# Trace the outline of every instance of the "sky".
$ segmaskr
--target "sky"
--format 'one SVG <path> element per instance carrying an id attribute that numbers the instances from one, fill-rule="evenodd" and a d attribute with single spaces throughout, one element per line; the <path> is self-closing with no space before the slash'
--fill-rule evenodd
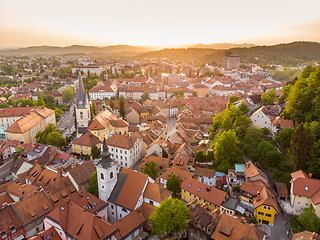
<path id="1" fill-rule="evenodd" d="M 269 45 L 273 44 L 296 41 L 315 41 L 320 42 L 320 0 L 197 0 L 89 0 L 0 0 L 0 48 L 9 48 L 45 45 L 63 46 L 78 45 L 104 46 L 122 44 L 145 46 L 174 47 L 182 46 L 186 44 L 197 43 L 207 44 L 214 43 L 248 43 Z"/>

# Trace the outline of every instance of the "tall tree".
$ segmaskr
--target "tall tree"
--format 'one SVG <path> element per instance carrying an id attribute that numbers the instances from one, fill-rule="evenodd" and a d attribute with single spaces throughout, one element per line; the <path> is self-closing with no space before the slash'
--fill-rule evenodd
<path id="1" fill-rule="evenodd" d="M 237 145 L 239 142 L 234 131 L 230 130 L 222 132 L 214 144 L 214 156 L 216 161 L 216 165 L 220 165 L 224 160 L 224 165 L 226 165 L 227 161 L 232 167 L 235 163 L 239 163 L 243 162 L 242 152 Z"/>
<path id="2" fill-rule="evenodd" d="M 114 102 L 111 98 L 109 104 L 111 109 L 114 110 L 115 106 Z"/>
<path id="3" fill-rule="evenodd" d="M 98 187 L 97 172 L 93 172 L 92 175 L 89 185 L 88 189 L 87 190 L 88 192 L 98 197 Z"/>
<path id="4" fill-rule="evenodd" d="M 180 183 L 181 185 L 179 178 L 174 174 L 173 173 L 170 179 L 168 179 L 167 184 L 167 189 L 175 193 L 176 193 L 176 194 L 181 192 Z"/>
<path id="5" fill-rule="evenodd" d="M 183 233 L 188 226 L 189 221 L 188 217 L 189 213 L 189 208 L 183 204 L 182 200 L 178 199 L 168 198 L 160 204 L 160 206 L 156 208 L 156 210 L 150 217 L 151 224 L 152 228 L 152 232 L 157 234 L 162 238 L 166 236 L 171 236 L 175 233 Z"/>
<path id="6" fill-rule="evenodd" d="M 302 214 L 300 216 L 299 214 L 298 221 L 300 225 L 301 225 L 303 229 L 302 231 L 305 230 L 313 232 L 316 232 L 320 234 L 320 218 L 318 218 L 312 205 L 311 203 L 309 207 L 304 209 Z"/>
<path id="7" fill-rule="evenodd" d="M 69 86 L 65 88 L 62 98 L 65 103 L 69 102 L 74 99 L 75 95 L 75 91 L 73 87 Z"/>
<path id="8" fill-rule="evenodd" d="M 91 148 L 91 155 L 93 159 L 95 159 L 100 158 L 100 154 L 101 152 L 99 148 L 95 145 Z"/>
<path id="9" fill-rule="evenodd" d="M 158 176 L 158 172 L 156 164 L 152 161 L 149 163 L 147 163 L 143 169 L 143 173 L 148 175 L 155 180 Z"/>
<path id="10" fill-rule="evenodd" d="M 313 133 L 308 129 L 304 127 L 303 123 L 300 123 L 295 129 L 293 133 L 292 132 L 291 143 L 291 149 L 293 154 L 295 158 L 295 162 L 294 165 L 296 170 L 300 170 L 300 169 L 305 171 L 309 168 L 307 163 L 311 160 L 311 151 L 315 143 L 315 137 Z"/>
<path id="11" fill-rule="evenodd" d="M 121 96 L 119 102 L 119 112 L 123 119 L 125 118 L 125 100 L 123 96 Z"/>
<path id="12" fill-rule="evenodd" d="M 272 89 L 265 92 L 261 95 L 261 101 L 267 105 L 273 105 L 277 98 L 277 92 L 273 87 Z"/>
<path id="13" fill-rule="evenodd" d="M 150 99 L 149 94 L 148 92 L 145 92 L 141 95 L 140 102 L 143 102 L 149 99 Z"/>

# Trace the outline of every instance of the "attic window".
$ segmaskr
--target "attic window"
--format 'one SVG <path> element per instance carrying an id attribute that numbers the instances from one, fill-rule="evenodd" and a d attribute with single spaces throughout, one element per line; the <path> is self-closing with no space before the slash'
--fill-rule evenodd
<path id="1" fill-rule="evenodd" d="M 308 186 L 305 186 L 305 191 L 308 191 Z"/>
<path id="2" fill-rule="evenodd" d="M 190 188 L 191 187 L 191 183 L 187 186 Z"/>
<path id="3" fill-rule="evenodd" d="M 200 189 L 199 187 L 197 191 L 198 191 L 199 193 Z"/>
<path id="4" fill-rule="evenodd" d="M 61 210 L 64 211 L 64 207 L 61 207 Z"/>
<path id="5" fill-rule="evenodd" d="M 89 196 L 85 197 L 88 199 L 86 200 L 89 200 Z"/>
<path id="6" fill-rule="evenodd" d="M 21 189 L 20 187 L 18 191 L 21 191 Z"/>

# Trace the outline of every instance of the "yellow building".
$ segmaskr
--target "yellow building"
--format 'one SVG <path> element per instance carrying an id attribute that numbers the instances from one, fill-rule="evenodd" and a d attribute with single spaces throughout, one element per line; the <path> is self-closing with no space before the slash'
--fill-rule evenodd
<path id="1" fill-rule="evenodd" d="M 110 134 L 128 135 L 128 129 L 129 125 L 126 121 L 122 119 L 118 119 L 116 115 L 111 112 L 107 110 L 103 110 L 94 118 L 92 123 L 89 125 L 88 130 L 94 135 L 100 139 L 101 142 L 105 138 L 109 138 Z"/>
<path id="2" fill-rule="evenodd" d="M 202 204 L 206 203 L 210 209 L 211 208 L 213 210 L 220 207 L 220 205 L 224 202 L 227 197 L 227 193 L 223 191 L 208 185 L 200 182 L 192 178 L 187 178 L 182 182 L 181 187 L 181 198 L 187 202 L 190 202 L 197 201 L 197 203 Z"/>
<path id="3" fill-rule="evenodd" d="M 48 124 L 56 125 L 55 115 L 55 111 L 42 106 L 36 109 L 31 110 L 29 113 L 22 117 L 17 120 L 5 130 L 6 134 L 6 140 L 16 140 L 25 143 L 30 143 L 35 142 L 35 137 L 38 131 L 43 131 Z"/>
<path id="4" fill-rule="evenodd" d="M 79 154 L 87 155 L 91 155 L 91 149 L 94 145 L 98 147 L 98 149 L 101 149 L 101 145 L 102 143 L 99 139 L 98 137 L 89 132 L 86 133 L 77 139 L 72 142 L 72 151 Z"/>
<path id="5" fill-rule="evenodd" d="M 258 222 L 258 223 L 263 224 L 273 225 L 275 215 L 279 213 L 279 207 L 275 198 L 275 197 L 267 187 L 264 187 L 261 192 L 258 192 L 256 197 L 253 200 L 254 208 L 255 206 L 254 214 Z"/>

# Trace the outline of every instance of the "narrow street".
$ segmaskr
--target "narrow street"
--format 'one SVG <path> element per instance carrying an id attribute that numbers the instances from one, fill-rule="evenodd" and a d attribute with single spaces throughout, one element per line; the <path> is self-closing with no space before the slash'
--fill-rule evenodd
<path id="1" fill-rule="evenodd" d="M 65 137 L 69 134 L 71 134 L 74 130 L 75 132 L 74 123 L 74 116 L 73 118 L 74 107 L 72 103 L 69 110 L 70 111 L 65 112 L 61 117 L 61 118 L 57 124 L 57 128 L 61 130 L 62 132 L 63 137 Z"/>
<path id="2" fill-rule="evenodd" d="M 2 165 L 0 167 L 0 179 L 6 178 L 9 174 L 10 176 L 10 170 L 14 163 L 13 158 L 12 158 L 6 162 Z"/>

